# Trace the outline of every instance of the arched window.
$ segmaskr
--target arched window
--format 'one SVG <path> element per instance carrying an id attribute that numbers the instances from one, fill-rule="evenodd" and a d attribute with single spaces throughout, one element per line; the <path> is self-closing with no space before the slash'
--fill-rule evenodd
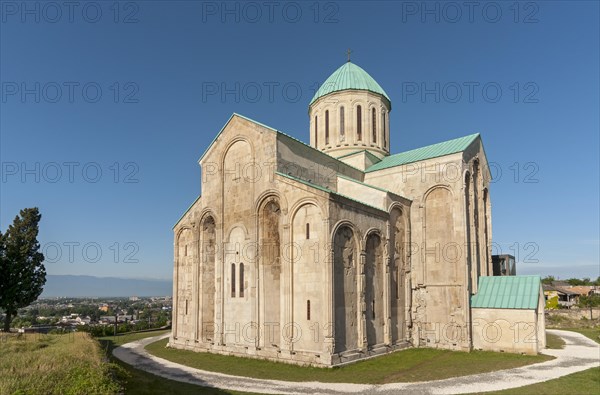
<path id="1" fill-rule="evenodd" d="M 311 315 L 311 311 L 310 300 L 307 300 L 307 320 L 310 320 Z"/>
<path id="2" fill-rule="evenodd" d="M 240 297 L 244 297 L 244 264 L 242 263 L 240 263 L 239 268 L 239 295 Z"/>
<path id="3" fill-rule="evenodd" d="M 386 113 L 384 109 L 382 112 L 382 122 L 383 140 L 383 147 L 386 148 L 387 146 L 387 139 L 386 132 L 387 134 L 386 127 Z"/>
<path id="4" fill-rule="evenodd" d="M 318 145 L 318 118 L 316 115 L 314 119 L 315 133 L 315 147 L 319 146 Z"/>
<path id="5" fill-rule="evenodd" d="M 310 239 L 310 224 L 308 223 L 306 223 L 306 239 Z"/>
<path id="6" fill-rule="evenodd" d="M 372 110 L 372 135 L 373 143 L 377 143 L 377 137 L 376 118 L 376 110 L 374 107 Z"/>
<path id="7" fill-rule="evenodd" d="M 233 262 L 231 265 L 231 296 L 233 299 L 236 295 L 236 280 L 235 282 L 236 274 L 236 270 L 235 265 Z"/>
<path id="8" fill-rule="evenodd" d="M 343 141 L 344 141 L 345 133 L 345 121 L 344 106 L 340 107 L 340 121 L 339 119 L 340 125 L 340 140 Z"/>
<path id="9" fill-rule="evenodd" d="M 328 144 L 329 144 L 329 113 L 328 109 L 325 113 L 325 143 Z"/>
<path id="10" fill-rule="evenodd" d="M 357 124 L 356 128 L 357 132 L 357 141 L 361 141 L 362 139 L 362 108 L 359 104 L 357 107 L 357 116 L 356 120 Z"/>

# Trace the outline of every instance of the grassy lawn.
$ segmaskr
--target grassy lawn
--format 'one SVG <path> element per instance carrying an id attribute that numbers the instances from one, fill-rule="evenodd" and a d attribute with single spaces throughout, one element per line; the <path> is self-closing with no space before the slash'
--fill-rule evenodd
<path id="1" fill-rule="evenodd" d="M 600 367 L 590 369 L 545 382 L 498 392 L 486 392 L 485 394 L 509 395 L 510 394 L 520 395 L 525 394 L 547 395 L 566 394 L 591 395 L 596 395 L 600 394 Z"/>
<path id="2" fill-rule="evenodd" d="M 304 367 L 262 360 L 165 348 L 167 338 L 145 347 L 151 354 L 177 363 L 204 370 L 263 379 L 284 379 L 288 381 L 312 381 L 380 384 L 394 382 L 412 382 L 433 380 L 517 367 L 545 361 L 553 358 L 545 355 L 530 356 L 514 354 L 476 351 L 470 353 L 432 349 L 408 349 L 342 367 L 328 368 Z"/>
<path id="3" fill-rule="evenodd" d="M 565 389 L 571 389 L 569 393 L 575 393 L 583 395 L 592 394 L 596 395 L 600 394 L 600 368 L 594 368 L 545 382 L 508 390 L 494 392 L 488 392 L 485 394 L 500 394 L 504 395 L 515 394 L 530 394 L 551 395 L 565 393 Z M 600 343 L 600 327 L 582 327 L 576 328 L 562 327 L 559 329 L 578 332 L 595 341 Z M 550 346 L 550 339 L 557 336 L 547 334 L 548 348 L 555 348 Z"/>
<path id="4" fill-rule="evenodd" d="M 114 394 L 120 392 L 120 387 L 111 374 L 112 366 L 104 360 L 102 351 L 97 343 L 88 334 L 79 332 L 70 334 L 56 335 L 29 334 L 25 335 L 7 334 L 0 335 L 0 394 L 64 394 L 68 395 L 83 394 Z"/>
<path id="5" fill-rule="evenodd" d="M 184 395 L 199 394 L 221 395 L 228 394 L 248 394 L 248 393 L 229 391 L 199 386 L 166 379 L 134 368 L 127 364 L 120 361 L 112 356 L 112 349 L 126 343 L 148 337 L 158 336 L 170 331 L 155 331 L 148 332 L 115 336 L 102 337 L 98 339 L 106 353 L 107 357 L 116 365 L 120 367 L 118 371 L 117 378 L 127 395 L 164 394 Z"/>
<path id="6" fill-rule="evenodd" d="M 597 342 L 598 343 L 600 343 L 600 327 L 596 327 L 594 328 L 564 328 L 562 329 L 580 333 L 593 340 Z"/>
<path id="7" fill-rule="evenodd" d="M 548 333 L 546 333 L 546 348 L 551 349 L 560 349 L 564 348 L 565 344 L 564 340 L 558 336 Z"/>

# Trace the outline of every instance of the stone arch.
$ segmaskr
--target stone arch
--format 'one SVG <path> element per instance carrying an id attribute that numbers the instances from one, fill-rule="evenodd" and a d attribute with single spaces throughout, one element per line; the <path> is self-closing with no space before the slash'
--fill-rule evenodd
<path id="1" fill-rule="evenodd" d="M 289 209 L 289 213 L 290 213 L 289 217 L 293 223 L 293 219 L 302 207 L 308 204 L 312 204 L 318 209 L 319 213 L 322 217 L 327 214 L 326 207 L 320 203 L 317 199 L 310 197 L 305 197 L 307 198 L 302 198 L 294 202 Z"/>
<path id="2" fill-rule="evenodd" d="M 322 210 L 313 200 L 304 200 L 299 204 L 294 205 L 292 212 L 290 224 L 290 243 L 286 245 L 283 254 L 284 265 L 288 265 L 283 272 L 289 273 L 290 279 L 289 286 L 295 292 L 291 292 L 291 304 L 292 308 L 290 321 L 292 321 L 295 328 L 293 333 L 302 333 L 293 345 L 293 349 L 315 352 L 323 349 L 323 336 L 316 337 L 305 334 L 314 333 L 315 327 L 315 322 L 321 323 L 326 321 L 324 314 L 329 306 L 326 297 L 327 287 L 318 285 L 323 283 L 329 269 L 326 258 L 324 245 L 326 240 Z M 310 315 L 307 311 L 308 302 L 310 300 Z"/>
<path id="3" fill-rule="evenodd" d="M 358 317 L 357 272 L 359 253 L 358 245 L 353 227 L 348 223 L 344 222 L 334 228 L 333 247 L 333 269 L 334 273 L 333 278 L 333 289 L 335 316 L 334 330 L 335 342 L 335 352 L 338 353 L 352 350 L 358 348 Z"/>
<path id="4" fill-rule="evenodd" d="M 384 325 L 385 321 L 384 312 L 384 253 L 383 242 L 380 230 L 371 230 L 366 234 L 365 241 L 365 265 L 364 269 L 365 277 L 365 285 L 364 292 L 366 332 L 367 343 L 368 347 L 372 347 L 376 345 L 384 343 Z"/>
<path id="5" fill-rule="evenodd" d="M 444 185 L 439 184 L 429 189 L 424 196 L 424 227 L 423 258 L 427 283 L 436 283 L 457 282 L 457 266 L 461 249 L 455 240 L 454 201 L 451 189 Z"/>
<path id="6" fill-rule="evenodd" d="M 201 329 L 201 339 L 205 342 L 210 342 L 214 340 L 215 318 L 215 297 L 216 289 L 215 284 L 216 262 L 217 247 L 216 234 L 216 224 L 213 213 L 208 210 L 205 215 L 201 217 L 200 226 L 200 275 L 201 309 L 200 313 Z"/>
<path id="7" fill-rule="evenodd" d="M 275 194 L 267 194 L 260 202 L 257 209 L 258 217 L 258 243 L 259 251 L 258 260 L 259 264 L 258 271 L 260 286 L 259 307 L 260 323 L 262 327 L 267 327 L 277 329 L 265 331 L 262 346 L 268 347 L 280 347 L 281 311 L 280 301 L 281 297 L 282 273 L 281 244 L 282 238 L 282 214 L 279 196 Z"/>
<path id="8" fill-rule="evenodd" d="M 408 220 L 406 210 L 399 205 L 394 205 L 390 211 L 390 236 L 392 240 L 391 244 L 390 275 L 391 279 L 390 290 L 391 309 L 390 313 L 391 317 L 390 339 L 393 344 L 405 338 L 404 328 L 406 327 L 405 317 L 406 295 L 410 288 L 408 285 L 408 272 L 410 271 L 409 258 Z"/>

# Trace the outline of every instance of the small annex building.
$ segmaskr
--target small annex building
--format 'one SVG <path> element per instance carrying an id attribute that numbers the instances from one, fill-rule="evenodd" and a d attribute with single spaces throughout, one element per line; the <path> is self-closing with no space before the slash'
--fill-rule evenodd
<path id="1" fill-rule="evenodd" d="M 473 345 L 474 349 L 517 353 L 536 354 L 544 349 L 546 345 L 544 308 L 545 300 L 540 276 L 481 276 L 479 280 L 478 292 L 471 298 Z"/>

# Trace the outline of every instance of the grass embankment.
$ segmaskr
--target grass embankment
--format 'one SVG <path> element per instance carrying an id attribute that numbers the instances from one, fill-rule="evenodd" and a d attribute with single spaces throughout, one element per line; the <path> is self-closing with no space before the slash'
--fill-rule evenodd
<path id="1" fill-rule="evenodd" d="M 565 343 L 563 339 L 556 335 L 550 334 L 551 333 L 546 333 L 546 348 L 551 349 L 563 349 L 566 343 Z"/>
<path id="2" fill-rule="evenodd" d="M 121 345 L 133 341 L 149 337 L 157 336 L 170 332 L 168 331 L 156 331 L 152 332 L 148 332 L 102 337 L 98 339 L 108 358 L 116 365 L 120 366 L 118 379 L 123 388 L 123 392 L 128 395 L 166 394 L 175 395 L 207 394 L 214 395 L 239 394 L 247 394 L 245 393 L 221 390 L 216 388 L 202 387 L 195 385 L 166 379 L 143 371 L 135 368 L 117 359 L 112 356 L 112 350 Z"/>
<path id="3" fill-rule="evenodd" d="M 556 379 L 550 380 L 545 382 L 498 392 L 486 392 L 485 395 L 521 395 L 526 394 L 547 395 L 566 394 L 589 395 L 596 395 L 600 394 L 600 368 L 594 368 L 572 374 Z"/>
<path id="4" fill-rule="evenodd" d="M 552 395 L 565 393 L 566 389 L 571 389 L 571 393 L 575 393 L 583 395 L 596 395 L 600 394 L 600 368 L 592 368 L 584 371 L 572 374 L 559 378 L 540 383 L 508 390 L 484 393 L 492 395 L 516 395 L 527 394 Z M 556 322 L 553 323 L 554 329 L 558 329 L 573 331 L 580 333 L 593 340 L 600 343 L 600 327 L 594 326 L 595 322 L 590 322 L 586 320 L 566 320 L 559 320 L 560 323 L 559 328 L 556 327 Z M 558 345 L 554 341 L 555 336 L 547 333 L 548 348 L 559 348 L 557 347 L 551 347 L 551 342 L 554 346 Z M 563 343 L 562 339 L 558 339 Z"/>
<path id="5" fill-rule="evenodd" d="M 547 329 L 552 329 L 567 330 L 577 332 L 599 343 L 600 343 L 600 318 L 596 318 L 592 320 L 586 318 L 576 319 L 551 314 L 546 317 L 546 325 Z"/>
<path id="6" fill-rule="evenodd" d="M 517 367 L 553 359 L 549 356 L 541 355 L 534 356 L 480 351 L 470 353 L 426 348 L 416 349 L 408 349 L 370 359 L 341 367 L 329 368 L 304 367 L 262 360 L 180 350 L 165 348 L 167 339 L 150 344 L 145 348 L 153 355 L 188 366 L 204 370 L 254 378 L 293 381 L 310 381 L 378 384 L 396 382 L 415 382 L 441 379 Z"/>
<path id="7" fill-rule="evenodd" d="M 0 335 L 0 394 L 62 394 L 66 395 L 77 394 L 114 394 L 120 392 L 120 385 L 112 378 L 111 364 L 105 362 L 103 354 L 97 342 L 85 333 L 78 332 L 69 334 L 55 335 L 29 334 L 25 335 L 9 334 Z"/>

